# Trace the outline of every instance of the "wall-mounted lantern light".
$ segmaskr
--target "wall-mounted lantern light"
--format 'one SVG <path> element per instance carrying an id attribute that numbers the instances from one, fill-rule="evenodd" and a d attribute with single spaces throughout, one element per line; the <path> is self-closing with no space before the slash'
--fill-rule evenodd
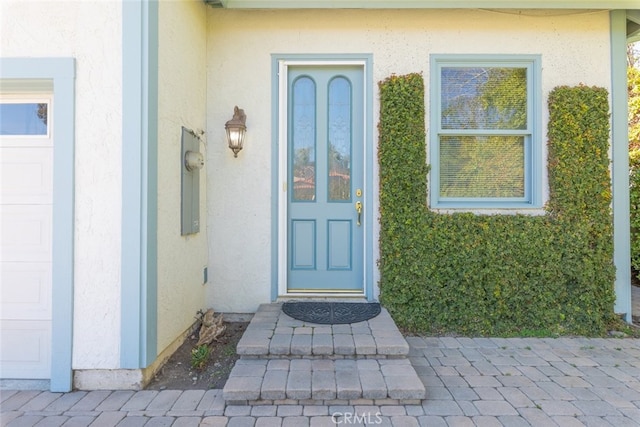
<path id="1" fill-rule="evenodd" d="M 233 118 L 226 122 L 225 126 L 227 138 L 228 146 L 234 153 L 234 157 L 237 157 L 237 153 L 242 150 L 246 131 L 246 116 L 243 109 L 241 109 L 236 106 L 235 105 Z"/>

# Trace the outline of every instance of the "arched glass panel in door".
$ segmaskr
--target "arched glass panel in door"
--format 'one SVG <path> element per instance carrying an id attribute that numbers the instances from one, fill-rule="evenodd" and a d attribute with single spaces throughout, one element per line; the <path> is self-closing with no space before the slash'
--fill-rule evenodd
<path id="1" fill-rule="evenodd" d="M 302 76 L 295 81 L 292 88 L 292 161 L 292 200 L 297 201 L 315 201 L 316 197 L 316 90 L 314 81 L 310 77 Z"/>
<path id="2" fill-rule="evenodd" d="M 351 201 L 351 153 L 352 149 L 351 84 L 349 80 L 344 77 L 335 77 L 329 82 L 328 101 L 328 181 L 328 201 Z"/>

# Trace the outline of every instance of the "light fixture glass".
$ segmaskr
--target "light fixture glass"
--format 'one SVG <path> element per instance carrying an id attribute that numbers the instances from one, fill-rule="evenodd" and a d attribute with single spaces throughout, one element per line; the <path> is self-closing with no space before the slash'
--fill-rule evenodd
<path id="1" fill-rule="evenodd" d="M 235 105 L 233 118 L 226 122 L 225 126 L 227 137 L 228 146 L 233 152 L 235 157 L 237 157 L 237 153 L 242 150 L 246 131 L 246 116 L 243 109 L 237 108 L 239 107 Z"/>

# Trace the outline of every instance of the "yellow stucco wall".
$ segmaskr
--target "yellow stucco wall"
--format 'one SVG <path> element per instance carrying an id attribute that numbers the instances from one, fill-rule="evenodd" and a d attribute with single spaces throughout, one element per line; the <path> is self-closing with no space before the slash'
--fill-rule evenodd
<path id="1" fill-rule="evenodd" d="M 196 132 L 205 131 L 206 111 L 206 7 L 201 1 L 191 0 L 178 2 L 164 1 L 159 3 L 159 53 L 158 76 L 159 86 L 158 137 L 158 315 L 158 353 L 164 349 L 194 322 L 197 310 L 206 308 L 204 297 L 203 270 L 207 263 L 206 174 L 210 171 L 206 165 L 200 172 L 200 233 L 181 237 L 181 126 Z M 201 152 L 206 153 L 206 137 L 202 137 Z"/>
<path id="2" fill-rule="evenodd" d="M 273 124 L 272 54 L 371 54 L 373 59 L 373 85 L 368 88 L 373 105 L 373 147 L 377 145 L 378 104 L 376 83 L 393 73 L 421 72 L 429 82 L 429 54 L 463 53 L 540 54 L 542 58 L 542 102 L 554 86 L 584 84 L 610 87 L 608 11 L 553 11 L 533 14 L 472 10 L 230 10 L 207 8 L 201 0 L 159 1 L 158 256 L 158 352 L 162 351 L 193 322 L 196 310 L 209 307 L 228 312 L 250 312 L 271 299 L 273 202 L 272 179 Z M 29 2 L 11 0 L 0 2 L 0 52 L 3 57 L 76 57 L 76 98 L 74 310 L 73 369 L 112 369 L 120 367 L 120 330 L 122 199 L 122 3 L 109 1 Z M 201 172 L 201 233 L 186 237 L 180 236 L 180 126 L 206 131 L 201 149 L 205 154 L 206 166 Z M 246 110 L 248 131 L 245 149 L 234 159 L 224 140 L 224 123 L 231 118 L 235 104 Z M 203 267 L 209 266 L 209 284 L 203 285 Z M 546 112 L 543 108 L 542 135 L 546 134 Z M 377 171 L 374 163 L 374 201 Z M 375 222 L 373 245 L 378 240 Z M 427 107 L 430 89 L 426 88 Z"/>
<path id="3" fill-rule="evenodd" d="M 207 115 L 208 139 L 208 199 L 211 285 L 207 292 L 207 304 L 223 311 L 254 311 L 260 303 L 269 302 L 271 295 L 272 250 L 272 199 L 278 196 L 272 192 L 272 152 L 274 143 L 271 54 L 343 54 L 347 53 L 372 54 L 374 86 L 368 88 L 373 104 L 373 147 L 377 146 L 378 101 L 376 83 L 392 74 L 422 72 L 427 83 L 425 103 L 429 100 L 429 54 L 540 54 L 542 59 L 542 93 L 544 106 L 549 91 L 556 86 L 580 84 L 610 87 L 610 69 L 609 15 L 607 11 L 573 11 L 559 10 L 546 12 L 466 10 L 223 10 L 210 8 L 208 12 Z M 246 147 L 235 160 L 224 144 L 224 122 L 230 118 L 234 104 L 246 109 L 248 129 Z M 547 113 L 543 107 L 542 136 L 546 135 Z M 378 240 L 377 222 L 375 222 L 373 242 Z M 374 178 L 374 200 L 377 200 L 377 183 Z"/>

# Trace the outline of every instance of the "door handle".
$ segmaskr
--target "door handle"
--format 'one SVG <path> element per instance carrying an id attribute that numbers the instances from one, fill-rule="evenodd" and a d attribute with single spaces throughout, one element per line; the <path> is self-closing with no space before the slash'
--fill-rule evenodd
<path id="1" fill-rule="evenodd" d="M 355 205 L 355 206 L 357 213 L 357 226 L 361 226 L 361 221 L 362 205 L 361 201 L 357 201 Z"/>

